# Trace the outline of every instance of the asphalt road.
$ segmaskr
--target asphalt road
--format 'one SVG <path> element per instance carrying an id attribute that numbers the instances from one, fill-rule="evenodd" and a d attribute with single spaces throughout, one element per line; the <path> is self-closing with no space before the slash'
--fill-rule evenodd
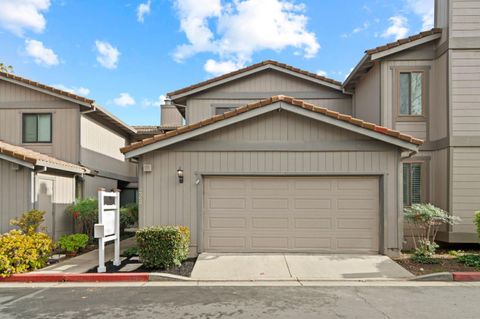
<path id="1" fill-rule="evenodd" d="M 475 287 L 157 287 L 49 288 L 0 288 L 0 318 L 165 318 L 331 318 L 437 318 L 479 318 L 480 286 Z"/>

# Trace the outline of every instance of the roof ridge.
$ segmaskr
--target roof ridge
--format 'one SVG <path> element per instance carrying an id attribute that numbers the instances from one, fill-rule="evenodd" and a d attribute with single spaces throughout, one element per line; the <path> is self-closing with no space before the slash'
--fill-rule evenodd
<path id="1" fill-rule="evenodd" d="M 123 154 L 131 151 L 169 138 L 178 135 L 195 130 L 249 111 L 255 109 L 281 101 L 283 101 L 295 106 L 327 116 L 345 122 L 386 135 L 391 136 L 416 145 L 422 145 L 424 141 L 407 134 L 356 118 L 350 115 L 337 112 L 324 107 L 320 107 L 315 105 L 293 97 L 282 95 L 278 95 L 265 99 L 245 105 L 219 115 L 215 115 L 209 118 L 198 122 L 183 126 L 171 131 L 153 136 L 131 144 L 120 149 Z"/>
<path id="2" fill-rule="evenodd" d="M 298 73 L 309 76 L 313 78 L 327 82 L 333 84 L 341 86 L 342 83 L 333 79 L 323 76 L 283 63 L 273 60 L 263 60 L 263 61 L 253 64 L 219 76 L 214 77 L 204 81 L 199 82 L 183 88 L 170 92 L 165 95 L 171 96 L 187 92 L 194 89 L 237 75 L 257 68 L 266 65 L 273 65 L 279 67 Z"/>
<path id="3" fill-rule="evenodd" d="M 365 53 L 369 54 L 369 55 L 390 49 L 413 41 L 418 40 L 424 37 L 431 35 L 437 34 L 442 32 L 442 28 L 432 28 L 432 29 L 424 31 L 421 32 L 410 36 L 405 38 L 399 39 L 396 41 L 387 43 L 383 45 L 375 47 L 376 48 L 365 50 Z"/>

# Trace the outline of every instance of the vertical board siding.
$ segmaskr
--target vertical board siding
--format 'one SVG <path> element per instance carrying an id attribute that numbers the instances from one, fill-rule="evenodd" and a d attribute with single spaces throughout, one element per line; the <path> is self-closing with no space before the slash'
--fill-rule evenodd
<path id="1" fill-rule="evenodd" d="M 355 112 L 354 116 L 361 119 L 377 124 L 380 124 L 380 67 L 377 63 L 358 84 L 355 89 Z"/>
<path id="2" fill-rule="evenodd" d="M 430 101 L 429 108 L 429 138 L 433 141 L 448 137 L 448 60 L 448 53 L 444 53 L 442 56 L 435 60 L 430 72 L 429 78 L 431 83 Z"/>
<path id="3" fill-rule="evenodd" d="M 78 163 L 79 159 L 78 145 L 79 141 L 79 112 L 78 105 L 61 99 L 13 84 L 4 81 L 0 81 L 0 138 L 6 142 L 25 147 L 73 163 Z M 52 113 L 52 143 L 22 143 L 22 113 Z"/>
<path id="4" fill-rule="evenodd" d="M 452 213 L 462 219 L 461 224 L 453 226 L 453 232 L 463 232 L 474 233 L 475 229 L 473 221 L 474 213 L 480 209 L 480 147 L 473 148 L 452 148 L 453 156 L 452 171 L 452 185 L 453 209 Z"/>
<path id="5" fill-rule="evenodd" d="M 452 126 L 453 136 L 480 136 L 480 50 L 471 50 L 465 51 L 453 50 L 451 53 L 451 69 L 452 85 L 451 89 L 452 99 Z"/>
<path id="6" fill-rule="evenodd" d="M 20 166 L 19 169 L 15 169 L 16 166 L 10 162 L 0 159 L 0 234 L 6 232 L 12 228 L 9 223 L 10 220 L 19 216 L 20 214 L 29 209 L 30 201 L 30 169 Z"/>
<path id="7" fill-rule="evenodd" d="M 233 81 L 192 96 L 187 99 L 187 122 L 192 123 L 211 117 L 214 111 L 212 105 L 223 105 L 240 106 L 279 94 L 290 95 L 317 105 L 329 108 L 342 113 L 351 114 L 351 97 L 331 88 L 276 71 L 272 70 L 268 70 L 259 72 L 247 77 Z"/>
<path id="8" fill-rule="evenodd" d="M 453 0 L 451 6 L 452 4 L 452 11 L 451 24 L 450 37 L 480 37 L 480 3 L 476 0 Z"/>

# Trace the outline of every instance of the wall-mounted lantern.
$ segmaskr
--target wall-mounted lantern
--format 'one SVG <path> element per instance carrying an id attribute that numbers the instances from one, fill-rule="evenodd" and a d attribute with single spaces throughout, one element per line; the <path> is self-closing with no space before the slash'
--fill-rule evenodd
<path id="1" fill-rule="evenodd" d="M 180 166 L 177 170 L 177 174 L 179 182 L 179 183 L 183 183 L 184 179 L 184 172 L 182 168 Z"/>

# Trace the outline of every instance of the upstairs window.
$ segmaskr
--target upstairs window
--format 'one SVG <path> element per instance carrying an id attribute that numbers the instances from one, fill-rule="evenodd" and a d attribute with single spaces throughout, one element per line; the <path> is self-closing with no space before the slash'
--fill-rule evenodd
<path id="1" fill-rule="evenodd" d="M 400 86 L 400 116 L 422 116 L 424 113 L 424 76 L 423 72 L 400 72 L 400 80 L 399 78 Z"/>
<path id="2" fill-rule="evenodd" d="M 423 183 L 422 176 L 422 163 L 403 163 L 403 200 L 404 206 L 411 206 L 412 204 L 421 203 L 423 202 L 423 196 L 422 187 Z"/>
<path id="3" fill-rule="evenodd" d="M 50 113 L 37 114 L 31 113 L 24 113 L 23 116 L 23 143 L 52 143 L 52 114 Z"/>

